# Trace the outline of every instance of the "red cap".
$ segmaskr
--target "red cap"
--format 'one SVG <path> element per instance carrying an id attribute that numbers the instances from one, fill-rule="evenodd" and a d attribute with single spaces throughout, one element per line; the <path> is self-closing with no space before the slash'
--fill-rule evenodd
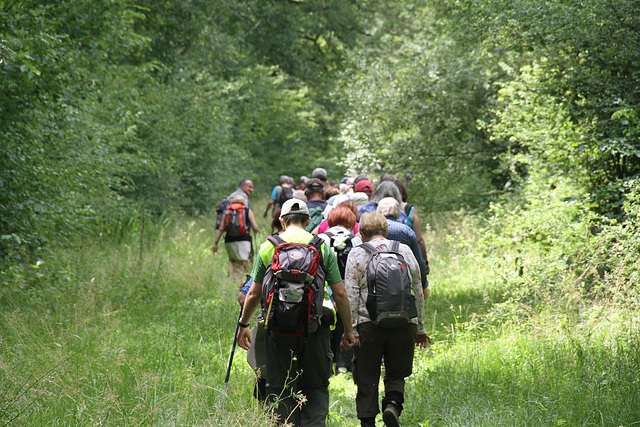
<path id="1" fill-rule="evenodd" d="M 372 192 L 373 188 L 372 184 L 369 181 L 365 179 L 356 183 L 355 188 L 355 192 Z"/>

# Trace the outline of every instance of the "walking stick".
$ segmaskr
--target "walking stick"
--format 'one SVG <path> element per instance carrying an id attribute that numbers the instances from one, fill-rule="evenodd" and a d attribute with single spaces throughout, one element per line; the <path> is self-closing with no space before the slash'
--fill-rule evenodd
<path id="1" fill-rule="evenodd" d="M 231 354 L 229 360 L 228 366 L 226 374 L 225 383 L 223 391 L 222 401 L 223 403 L 225 398 L 227 394 L 227 388 L 230 376 L 230 373 L 232 365 L 234 355 L 237 342 L 237 336 L 239 328 L 239 323 L 241 319 L 242 315 L 242 308 L 241 308 L 236 327 L 234 337 Z"/>

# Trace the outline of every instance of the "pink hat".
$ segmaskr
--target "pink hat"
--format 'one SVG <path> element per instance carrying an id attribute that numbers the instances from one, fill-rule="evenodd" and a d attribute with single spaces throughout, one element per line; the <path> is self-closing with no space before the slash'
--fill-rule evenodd
<path id="1" fill-rule="evenodd" d="M 373 187 L 371 183 L 367 180 L 366 179 L 358 181 L 355 185 L 355 192 L 371 192 L 373 191 Z"/>

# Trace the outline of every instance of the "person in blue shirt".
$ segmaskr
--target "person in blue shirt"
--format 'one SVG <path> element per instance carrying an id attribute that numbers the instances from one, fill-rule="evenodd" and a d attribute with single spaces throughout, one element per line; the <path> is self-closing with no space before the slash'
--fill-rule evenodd
<path id="1" fill-rule="evenodd" d="M 266 218 L 271 207 L 273 206 L 273 214 L 275 215 L 279 210 L 281 206 L 280 201 L 282 193 L 284 187 L 287 187 L 293 189 L 293 179 L 285 175 L 281 175 L 279 179 L 279 185 L 275 186 L 272 191 L 270 198 L 265 209 L 263 213 L 263 217 Z"/>

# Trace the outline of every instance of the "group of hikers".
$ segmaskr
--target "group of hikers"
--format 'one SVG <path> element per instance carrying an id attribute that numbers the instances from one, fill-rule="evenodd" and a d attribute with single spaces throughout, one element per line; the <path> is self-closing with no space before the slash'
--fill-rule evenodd
<path id="1" fill-rule="evenodd" d="M 414 207 L 407 203 L 408 193 L 404 182 L 391 175 L 383 175 L 375 187 L 366 176 L 344 177 L 339 184 L 328 181 L 324 168 L 316 168 L 310 178 L 301 177 L 298 186 L 289 176 L 281 176 L 263 213 L 266 218 L 272 208 L 271 233 L 253 257 L 252 232 L 259 229 L 248 199 L 254 188 L 251 180 L 243 179 L 236 191 L 218 205 L 217 233 L 212 252 L 216 253 L 223 233 L 229 260 L 229 274 L 235 276 L 249 272 L 237 298 L 242 308 L 236 338 L 239 346 L 248 351 L 247 359 L 257 375 L 253 394 L 271 410 L 277 423 L 298 426 L 325 426 L 329 407 L 329 380 L 332 375 L 351 371 L 357 388 L 356 403 L 357 414 L 362 426 L 375 426 L 375 418 L 380 412 L 378 389 L 383 363 L 384 367 L 384 395 L 382 399 L 382 418 L 386 426 L 399 426 L 404 401 L 406 377 L 411 376 L 415 346 L 425 347 L 430 340 L 424 328 L 424 301 L 429 295 L 427 254 L 418 215 Z"/>

